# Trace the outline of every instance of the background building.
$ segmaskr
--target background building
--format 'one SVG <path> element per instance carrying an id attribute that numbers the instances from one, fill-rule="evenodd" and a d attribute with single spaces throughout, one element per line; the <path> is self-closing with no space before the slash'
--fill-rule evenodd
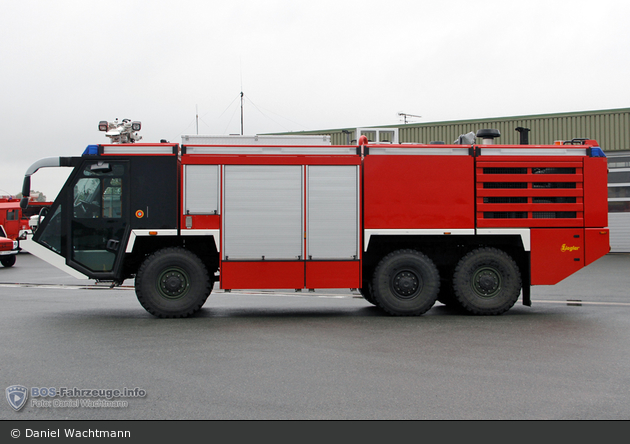
<path id="1" fill-rule="evenodd" d="M 329 135 L 333 145 L 354 145 L 361 135 L 367 135 L 369 142 L 414 143 L 442 143 L 450 144 L 457 140 L 460 135 L 488 128 L 498 129 L 502 135 L 494 142 L 501 144 L 519 144 L 521 135 L 517 128 L 527 128 L 528 144 L 552 144 L 556 141 L 563 141 L 575 139 L 596 139 L 607 156 L 610 170 L 609 175 L 609 224 L 611 231 L 611 242 L 612 252 L 630 252 L 630 108 L 619 109 L 565 113 L 437 122 L 415 123 L 359 128 L 344 128 L 286 133 L 282 134 Z"/>

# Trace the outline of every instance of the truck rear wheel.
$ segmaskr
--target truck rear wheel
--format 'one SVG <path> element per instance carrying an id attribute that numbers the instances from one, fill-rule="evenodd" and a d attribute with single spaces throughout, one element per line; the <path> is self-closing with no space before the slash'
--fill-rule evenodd
<path id="1" fill-rule="evenodd" d="M 438 271 L 432 260 L 422 253 L 415 250 L 405 250 L 393 251 L 383 258 L 377 266 L 374 274 L 372 287 L 374 300 L 377 306 L 386 312 L 393 315 L 421 315 L 430 309 L 436 301 L 440 285 L 440 279 Z"/>
<path id="2" fill-rule="evenodd" d="M 484 315 L 497 315 L 508 311 L 515 303 L 520 295 L 521 285 L 521 278 L 519 269 L 515 261 L 504 251 L 493 248 L 480 248 L 469 253 L 459 261 L 454 274 L 454 280 L 455 296 L 462 308 L 473 314 Z"/>
<path id="3" fill-rule="evenodd" d="M 151 255 L 145 260 L 138 271 L 135 282 L 136 295 L 140 303 L 149 313 L 162 318 L 175 318 L 191 316 L 202 307 L 211 291 L 212 287 L 206 267 L 196 255 L 185 249 L 176 247 L 162 249 Z"/>
<path id="4" fill-rule="evenodd" d="M 0 259 L 0 263 L 5 267 L 12 267 L 16 262 L 16 256 L 18 255 L 10 255 Z"/>

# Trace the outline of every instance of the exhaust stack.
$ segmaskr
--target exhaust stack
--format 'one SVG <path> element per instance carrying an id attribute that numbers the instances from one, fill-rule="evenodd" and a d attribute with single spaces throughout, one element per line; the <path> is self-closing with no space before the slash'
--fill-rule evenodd
<path id="1" fill-rule="evenodd" d="M 530 128 L 518 127 L 514 129 L 520 133 L 520 142 L 518 142 L 522 145 L 528 145 L 529 143 L 529 136 Z"/>

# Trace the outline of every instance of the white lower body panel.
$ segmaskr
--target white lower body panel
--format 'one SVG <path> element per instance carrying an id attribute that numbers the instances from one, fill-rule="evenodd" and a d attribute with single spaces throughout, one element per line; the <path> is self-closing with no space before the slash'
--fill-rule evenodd
<path id="1" fill-rule="evenodd" d="M 78 279 L 90 279 L 89 277 L 66 265 L 66 260 L 65 258 L 43 246 L 32 241 L 32 237 L 30 234 L 26 239 L 21 241 L 21 245 L 22 249 L 41 259 L 62 271 Z"/>

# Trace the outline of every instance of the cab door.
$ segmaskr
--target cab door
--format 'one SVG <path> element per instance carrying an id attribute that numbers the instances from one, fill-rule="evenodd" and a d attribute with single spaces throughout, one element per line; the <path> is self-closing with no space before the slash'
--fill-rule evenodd
<path id="1" fill-rule="evenodd" d="M 72 186 L 71 204 L 67 206 L 68 229 L 66 255 L 67 264 L 93 278 L 107 280 L 116 278 L 120 269 L 124 252 L 124 240 L 128 237 L 129 229 L 128 190 L 129 184 L 129 162 L 120 160 L 109 160 L 105 161 L 87 161 L 82 164 L 74 178 Z"/>

